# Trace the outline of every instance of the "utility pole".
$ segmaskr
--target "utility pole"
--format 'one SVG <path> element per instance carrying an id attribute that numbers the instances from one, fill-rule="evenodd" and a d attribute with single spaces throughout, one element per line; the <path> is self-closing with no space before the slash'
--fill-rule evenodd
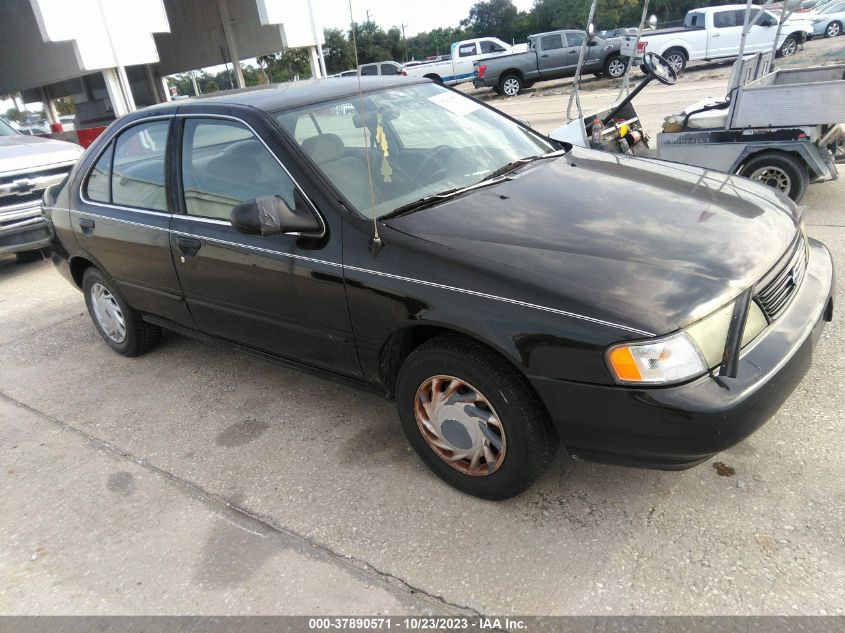
<path id="1" fill-rule="evenodd" d="M 369 22 L 371 21 L 370 13 L 369 9 L 365 10 L 366 16 L 366 21 Z"/>
<path id="2" fill-rule="evenodd" d="M 405 30 L 406 26 L 403 22 L 400 26 L 402 34 L 403 49 L 403 53 L 404 57 L 403 61 L 406 62 L 408 61 L 407 52 L 407 47 L 405 34 Z"/>

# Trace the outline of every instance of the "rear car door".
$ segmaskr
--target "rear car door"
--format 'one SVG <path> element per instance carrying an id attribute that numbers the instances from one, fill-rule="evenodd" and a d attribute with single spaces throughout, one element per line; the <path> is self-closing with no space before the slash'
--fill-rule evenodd
<path id="1" fill-rule="evenodd" d="M 712 12 L 713 25 L 710 34 L 710 43 L 707 58 L 725 57 L 738 54 L 743 28 L 743 17 L 744 11 L 738 11 L 734 9 L 730 9 Z"/>
<path id="2" fill-rule="evenodd" d="M 171 203 L 167 195 L 168 145 L 173 117 L 156 117 L 137 120 L 122 127 L 103 144 L 94 158 L 82 171 L 84 175 L 79 187 L 75 188 L 71 222 L 78 245 L 99 268 L 111 277 L 126 300 L 135 310 L 157 315 L 180 324 L 191 324 L 191 319 L 182 296 L 170 250 L 169 233 Z"/>
<path id="3" fill-rule="evenodd" d="M 537 40 L 539 45 L 538 56 L 538 69 L 541 76 L 545 76 L 552 77 L 559 76 L 570 63 L 569 59 L 571 55 L 570 49 L 566 48 L 566 44 L 563 33 L 558 32 L 541 35 Z M 573 64 L 577 62 L 577 52 L 576 52 Z"/>
<path id="4" fill-rule="evenodd" d="M 264 350 L 291 360 L 351 375 L 360 375 L 343 284 L 339 217 L 320 215 L 277 156 L 283 156 L 277 130 L 254 115 L 252 123 L 265 131 L 263 137 L 243 119 L 209 114 L 194 114 L 183 117 L 178 148 L 178 199 L 182 213 L 173 215 L 172 248 L 181 285 L 197 327 L 202 331 L 233 342 Z M 322 217 L 326 234 L 318 238 L 284 235 L 263 236 L 238 233 L 229 222 L 230 212 L 236 204 L 262 196 L 281 196 L 291 208 L 303 205 Z"/>

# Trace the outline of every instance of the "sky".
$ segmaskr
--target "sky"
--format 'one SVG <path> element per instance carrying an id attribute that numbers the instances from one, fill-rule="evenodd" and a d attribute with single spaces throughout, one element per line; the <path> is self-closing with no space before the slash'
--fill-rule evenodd
<path id="1" fill-rule="evenodd" d="M 352 12 L 356 22 L 364 22 L 367 18 L 366 11 L 369 10 L 371 18 L 380 26 L 386 29 L 395 26 L 406 25 L 405 32 L 407 36 L 439 27 L 457 26 L 461 19 L 466 18 L 475 0 L 352 0 Z M 314 7 L 319 14 L 318 19 L 327 27 L 348 28 L 350 21 L 349 0 L 314 0 Z M 526 11 L 533 7 L 534 0 L 512 0 L 519 10 Z"/>

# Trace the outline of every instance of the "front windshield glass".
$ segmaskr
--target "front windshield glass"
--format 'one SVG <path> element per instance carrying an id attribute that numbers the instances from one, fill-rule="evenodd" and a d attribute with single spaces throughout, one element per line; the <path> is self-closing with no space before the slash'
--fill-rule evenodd
<path id="1" fill-rule="evenodd" d="M 15 136 L 19 134 L 7 123 L 0 118 L 0 136 Z"/>
<path id="2" fill-rule="evenodd" d="M 327 178 L 362 215 L 381 217 L 404 205 L 431 195 L 476 184 L 492 173 L 516 160 L 545 154 L 556 150 L 547 140 L 474 101 L 434 83 L 392 87 L 381 91 L 308 106 L 274 114 L 282 127 L 303 149 Z M 371 195 L 367 169 L 368 157 L 373 190 Z"/>
<path id="3" fill-rule="evenodd" d="M 836 3 L 834 4 L 826 4 L 821 10 L 817 10 L 819 14 L 826 14 L 837 13 L 845 11 L 845 3 Z"/>

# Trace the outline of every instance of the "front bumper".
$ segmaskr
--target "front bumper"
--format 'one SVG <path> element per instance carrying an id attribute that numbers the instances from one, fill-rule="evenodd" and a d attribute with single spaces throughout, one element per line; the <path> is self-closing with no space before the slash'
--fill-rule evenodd
<path id="1" fill-rule="evenodd" d="M 18 210 L 13 213 L 0 215 L 0 254 L 6 254 L 37 250 L 50 245 L 51 236 L 47 221 L 40 215 L 40 205 L 30 209 Z"/>
<path id="2" fill-rule="evenodd" d="M 736 378 L 719 377 L 712 373 L 682 385 L 662 388 L 627 388 L 614 386 L 581 384 L 543 378 L 530 379 L 549 410 L 564 444 L 571 453 L 584 458 L 673 470 L 691 467 L 745 439 L 765 423 L 779 408 L 800 382 L 810 367 L 814 348 L 825 323 L 832 318 L 834 283 L 833 263 L 829 252 L 823 244 L 810 239 L 808 270 L 801 287 L 787 310 L 744 350 Z"/>

